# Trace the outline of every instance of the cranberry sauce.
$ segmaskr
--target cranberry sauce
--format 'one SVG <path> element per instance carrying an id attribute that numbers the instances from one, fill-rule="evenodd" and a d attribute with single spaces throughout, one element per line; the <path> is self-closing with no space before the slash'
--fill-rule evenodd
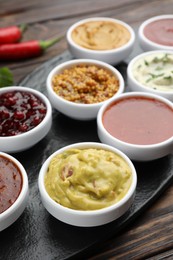
<path id="1" fill-rule="evenodd" d="M 0 95 L 0 136 L 12 136 L 20 134 L 28 131 L 32 129 L 36 126 L 44 119 L 47 109 L 46 110 L 46 105 L 35 95 L 31 93 L 23 91 L 10 91 L 12 92 L 7 92 Z"/>

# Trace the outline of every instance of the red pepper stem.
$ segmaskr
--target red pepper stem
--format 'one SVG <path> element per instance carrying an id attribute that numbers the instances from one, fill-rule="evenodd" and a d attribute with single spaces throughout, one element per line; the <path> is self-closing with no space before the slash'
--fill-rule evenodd
<path id="1" fill-rule="evenodd" d="M 61 40 L 64 36 L 60 36 L 62 37 L 52 39 L 52 40 L 43 41 L 39 41 L 39 43 L 43 51 L 44 51 L 48 48 L 50 47 Z"/>
<path id="2" fill-rule="evenodd" d="M 27 28 L 27 25 L 25 24 L 21 24 L 20 26 L 19 24 L 19 28 L 22 34 Z"/>

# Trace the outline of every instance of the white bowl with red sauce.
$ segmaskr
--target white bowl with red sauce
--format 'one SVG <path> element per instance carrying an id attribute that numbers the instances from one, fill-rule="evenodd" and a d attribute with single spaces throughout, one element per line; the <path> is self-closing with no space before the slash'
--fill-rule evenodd
<path id="1" fill-rule="evenodd" d="M 52 121 L 52 110 L 51 105 L 48 99 L 45 95 L 38 91 L 34 89 L 26 87 L 20 86 L 11 86 L 11 87 L 0 88 L 0 150 L 4 152 L 14 153 L 15 152 L 20 152 L 24 150 L 28 149 L 33 146 L 46 136 L 50 129 Z"/>
<path id="2" fill-rule="evenodd" d="M 132 52 L 135 40 L 135 35 L 134 31 L 130 25 L 121 20 L 115 19 L 108 17 L 92 17 L 85 19 L 81 20 L 75 23 L 67 30 L 66 37 L 69 50 L 74 57 L 80 59 L 93 59 L 102 61 L 110 64 L 115 65 L 126 59 Z M 86 29 L 86 35 L 89 35 L 89 40 L 87 43 L 91 42 L 91 44 L 86 44 L 86 38 L 80 33 L 81 29 L 79 31 L 79 36 L 82 41 L 79 43 L 74 40 L 73 35 L 79 27 L 85 26 L 93 22 L 95 25 L 94 29 L 90 27 Z M 112 30 L 113 26 L 109 29 L 109 23 L 117 27 L 117 31 Z M 124 39 L 128 39 L 125 42 L 120 42 Z M 103 23 L 97 27 L 97 23 Z M 108 23 L 106 24 L 104 28 L 104 23 Z M 103 28 L 103 31 L 99 28 Z M 126 34 L 129 34 L 128 38 Z M 113 45 L 117 42 L 117 45 Z M 110 43 L 110 48 L 108 48 L 109 45 Z M 125 32 L 125 35 L 122 33 Z M 103 42 L 103 45 L 100 44 Z"/>
<path id="3" fill-rule="evenodd" d="M 138 161 L 148 161 L 158 159 L 172 153 L 173 151 L 173 103 L 166 99 L 160 96 L 149 93 L 129 92 L 130 93 L 125 93 L 109 101 L 101 107 L 98 113 L 97 119 L 98 135 L 101 141 L 102 142 L 113 146 L 124 152 L 130 159 Z"/>
<path id="4" fill-rule="evenodd" d="M 125 213 L 131 206 L 134 200 L 137 182 L 137 174 L 133 164 L 129 158 L 125 154 L 111 146 L 105 144 L 92 142 L 84 142 L 82 143 L 77 143 L 69 145 L 58 150 L 48 157 L 42 166 L 39 173 L 38 184 L 40 194 L 42 202 L 45 208 L 52 216 L 61 221 L 70 225 L 81 227 L 92 227 L 104 225 L 117 219 Z M 80 155 L 76 157 L 76 161 L 79 157 L 79 161 L 83 162 L 83 165 L 77 164 L 78 165 L 72 164 L 74 169 L 70 168 L 70 174 L 65 176 L 63 168 L 56 167 L 56 180 L 51 180 L 49 185 L 57 188 L 57 179 L 59 182 L 59 176 L 66 178 L 64 179 L 67 188 L 67 192 L 64 190 L 65 201 L 71 201 L 73 206 L 77 204 L 78 199 L 84 202 L 79 204 L 77 209 L 63 204 L 57 201 L 55 197 L 50 195 L 46 187 L 45 180 L 47 174 L 52 170 L 51 161 L 61 154 L 66 154 L 63 158 L 67 157 L 68 151 L 81 151 L 94 148 L 96 156 L 95 159 L 92 154 L 82 159 Z M 110 205 L 95 209 L 95 204 L 99 198 L 100 202 L 106 201 L 107 193 L 112 195 L 113 197 L 112 188 L 115 182 L 115 188 L 118 187 L 118 181 L 117 176 L 114 183 L 111 182 L 109 173 L 110 165 L 114 162 L 107 163 L 103 169 L 103 162 L 102 157 L 98 156 L 100 150 L 113 154 L 122 160 L 128 167 L 130 171 L 131 179 L 127 192 L 116 202 L 114 202 Z M 92 209 L 85 209 L 91 202 L 85 203 L 86 193 L 87 191 L 91 199 L 92 197 Z M 126 181 L 128 178 L 124 170 L 122 170 L 122 164 L 118 162 L 118 172 L 125 176 Z M 79 189 L 76 192 L 77 198 L 74 204 L 74 200 L 71 195 L 75 189 Z M 80 168 L 83 173 L 83 178 L 77 177 L 77 173 L 79 168 Z M 100 186 L 101 189 L 99 196 L 99 192 L 97 196 L 93 190 Z M 90 164 L 89 172 L 86 168 L 83 172 L 81 167 Z M 104 181 L 106 181 L 106 188 L 104 185 L 103 180 L 100 176 L 104 176 Z M 87 182 L 85 179 L 86 176 L 90 176 Z M 116 176 L 115 170 L 111 173 Z M 101 168 L 97 167 L 100 162 Z M 110 155 L 106 158 L 110 160 Z M 67 183 L 71 183 L 69 188 Z M 60 194 L 57 190 L 55 194 Z M 66 166 L 70 165 L 70 159 L 69 162 Z M 72 180 L 73 175 L 75 175 L 73 181 Z M 98 168 L 100 172 L 96 172 Z M 120 181 L 124 186 L 124 182 Z M 108 192 L 110 188 L 112 192 Z M 102 193 L 104 189 L 104 196 Z M 54 161 L 56 164 L 57 160 Z M 70 182 L 67 180 L 71 179 Z"/>
<path id="5" fill-rule="evenodd" d="M 173 15 L 171 14 L 167 14 L 165 15 L 161 15 L 153 17 L 150 18 L 144 21 L 140 26 L 138 32 L 139 43 L 140 45 L 144 51 L 161 50 L 165 50 L 172 51 L 173 49 L 173 37 L 172 33 L 173 29 Z"/>
<path id="6" fill-rule="evenodd" d="M 85 59 L 76 59 L 74 60 L 66 61 L 55 67 L 49 74 L 47 78 L 47 91 L 48 97 L 53 107 L 60 112 L 65 115 L 71 118 L 78 120 L 92 120 L 96 118 L 99 109 L 107 100 L 124 92 L 124 80 L 122 76 L 118 70 L 112 66 L 106 63 L 97 60 Z M 57 81 L 57 85 L 60 89 L 58 93 L 55 91 L 53 83 L 53 78 L 61 76 L 63 74 L 63 79 L 55 80 Z M 73 70 L 77 70 L 77 71 L 74 77 Z M 104 76 L 102 79 L 102 71 L 104 71 Z M 112 91 L 112 95 L 110 98 L 110 89 Z M 75 94 L 76 100 L 72 99 Z M 90 74 L 90 68 L 92 70 L 91 77 Z M 100 87 L 101 86 L 100 94 L 98 92 Z M 104 100 L 101 99 L 104 94 Z M 104 83 L 105 89 L 102 88 Z M 69 76 L 66 71 L 70 73 Z M 110 81 L 114 83 L 109 84 Z M 82 72 L 79 72 L 81 68 Z M 75 87 L 78 90 L 74 90 Z M 68 91 L 66 95 L 67 89 Z M 76 81 L 77 76 L 77 83 Z M 74 95 L 73 90 L 75 93 Z"/>
<path id="7" fill-rule="evenodd" d="M 1 200 L 0 207 L 0 231 L 4 230 L 5 229 L 14 223 L 21 215 L 25 209 L 27 205 L 29 193 L 28 180 L 27 174 L 24 168 L 20 162 L 12 156 L 6 153 L 0 152 L 0 202 Z"/>

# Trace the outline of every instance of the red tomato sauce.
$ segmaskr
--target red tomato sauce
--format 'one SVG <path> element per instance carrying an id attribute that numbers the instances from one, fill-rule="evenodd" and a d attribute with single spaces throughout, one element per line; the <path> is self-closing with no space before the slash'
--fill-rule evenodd
<path id="1" fill-rule="evenodd" d="M 106 130 L 113 136 L 123 141 L 128 143 L 135 144 L 146 145 L 159 143 L 173 136 L 173 109 L 162 102 L 154 99 L 145 98 L 141 97 L 131 97 L 129 98 L 125 98 L 114 103 L 107 108 L 103 115 L 103 124 Z"/>
<path id="2" fill-rule="evenodd" d="M 7 158 L 2 156 L 0 156 L 0 213 L 4 212 L 6 210 L 15 202 L 19 195 L 21 191 L 23 182 L 22 176 L 20 171 L 16 164 L 14 162 Z"/>
<path id="3" fill-rule="evenodd" d="M 163 19 L 155 21 L 154 21 L 145 26 L 144 30 L 143 31 L 145 36 L 150 40 L 158 44 L 164 45 L 167 46 L 173 46 L 173 19 Z"/>

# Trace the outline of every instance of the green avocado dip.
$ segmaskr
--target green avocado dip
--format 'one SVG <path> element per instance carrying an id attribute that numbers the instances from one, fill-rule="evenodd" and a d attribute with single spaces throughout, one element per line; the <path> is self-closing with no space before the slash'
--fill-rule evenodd
<path id="1" fill-rule="evenodd" d="M 118 155 L 112 152 L 106 150 L 91 148 L 86 149 L 70 149 L 52 158 L 47 172 L 45 176 L 45 187 L 49 195 L 53 200 L 62 205 L 69 208 L 79 210 L 94 210 L 104 208 L 116 203 L 123 198 L 129 189 L 132 182 L 132 173 L 130 168 L 126 161 Z"/>
<path id="2" fill-rule="evenodd" d="M 132 70 L 133 75 L 136 80 L 140 83 L 145 86 L 153 89 L 156 90 L 167 92 L 173 91 L 173 54 L 165 53 L 160 52 L 162 53 L 158 53 L 150 54 L 144 57 L 139 58 L 134 64 Z"/>

